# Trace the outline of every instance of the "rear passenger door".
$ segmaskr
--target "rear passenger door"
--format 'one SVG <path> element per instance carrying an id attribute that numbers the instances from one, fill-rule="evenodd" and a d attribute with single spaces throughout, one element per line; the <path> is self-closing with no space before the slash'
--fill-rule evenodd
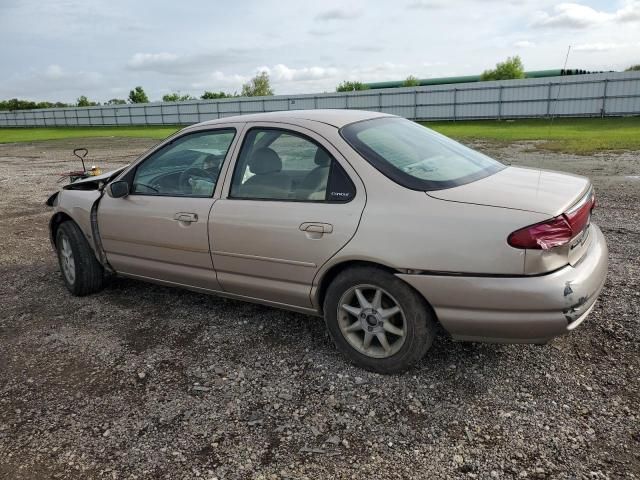
<path id="1" fill-rule="evenodd" d="M 319 268 L 351 239 L 355 233 L 365 202 L 364 188 L 355 172 L 331 145 L 318 135 L 304 128 L 287 125 L 253 123 L 245 128 L 241 147 L 234 163 L 230 166 L 221 199 L 214 204 L 209 227 L 213 260 L 220 284 L 225 291 L 271 302 L 308 308 L 312 306 L 310 294 L 313 279 Z"/>

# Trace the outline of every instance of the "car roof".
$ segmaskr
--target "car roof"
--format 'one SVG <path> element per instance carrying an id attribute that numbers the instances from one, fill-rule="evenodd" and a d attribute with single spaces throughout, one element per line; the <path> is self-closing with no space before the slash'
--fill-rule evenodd
<path id="1" fill-rule="evenodd" d="M 339 109 L 314 109 L 312 110 L 293 110 L 250 114 L 226 117 L 199 123 L 193 126 L 201 126 L 225 123 L 262 121 L 291 123 L 292 120 L 308 120 L 320 122 L 340 128 L 351 123 L 374 118 L 385 117 L 392 117 L 393 115 L 372 111 Z"/>

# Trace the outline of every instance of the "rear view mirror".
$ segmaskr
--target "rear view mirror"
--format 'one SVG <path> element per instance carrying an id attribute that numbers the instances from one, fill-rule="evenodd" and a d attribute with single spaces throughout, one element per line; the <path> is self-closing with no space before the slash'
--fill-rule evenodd
<path id="1" fill-rule="evenodd" d="M 121 180 L 120 181 L 116 181 L 108 185 L 107 189 L 107 193 L 113 198 L 121 198 L 127 196 L 129 193 L 129 185 L 127 181 Z"/>

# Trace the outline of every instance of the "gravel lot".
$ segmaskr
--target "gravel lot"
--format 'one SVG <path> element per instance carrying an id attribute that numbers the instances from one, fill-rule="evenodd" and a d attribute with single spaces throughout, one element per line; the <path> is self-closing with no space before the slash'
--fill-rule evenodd
<path id="1" fill-rule="evenodd" d="M 0 478 L 16 479 L 73 478 L 218 478 L 313 479 L 336 478 L 516 478 L 603 479 L 640 478 L 640 176 L 640 152 L 579 156 L 542 154 L 527 143 L 500 147 L 489 144 L 475 145 L 504 161 L 569 171 L 591 176 L 597 191 L 595 218 L 610 242 L 610 273 L 602 295 L 589 320 L 573 333 L 542 347 L 455 343 L 441 330 L 433 348 L 416 368 L 400 376 L 383 376 L 362 371 L 343 362 L 328 339 L 322 321 L 299 314 L 116 278 L 100 295 L 74 299 L 64 288 L 47 235 L 48 211 L 43 202 L 57 187 L 55 173 L 77 167 L 69 151 L 76 146 L 88 146 L 92 162 L 108 168 L 129 162 L 154 142 L 147 140 L 107 138 L 0 145 Z"/>

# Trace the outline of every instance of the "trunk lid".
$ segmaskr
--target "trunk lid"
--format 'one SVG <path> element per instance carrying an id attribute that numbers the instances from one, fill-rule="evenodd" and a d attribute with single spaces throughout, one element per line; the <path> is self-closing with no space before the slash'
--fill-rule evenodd
<path id="1" fill-rule="evenodd" d="M 442 200 L 507 208 L 540 213 L 556 216 L 564 212 L 584 196 L 590 187 L 590 182 L 587 178 L 571 174 L 552 171 L 510 166 L 494 174 L 479 180 L 453 188 L 427 192 L 429 196 Z"/>

